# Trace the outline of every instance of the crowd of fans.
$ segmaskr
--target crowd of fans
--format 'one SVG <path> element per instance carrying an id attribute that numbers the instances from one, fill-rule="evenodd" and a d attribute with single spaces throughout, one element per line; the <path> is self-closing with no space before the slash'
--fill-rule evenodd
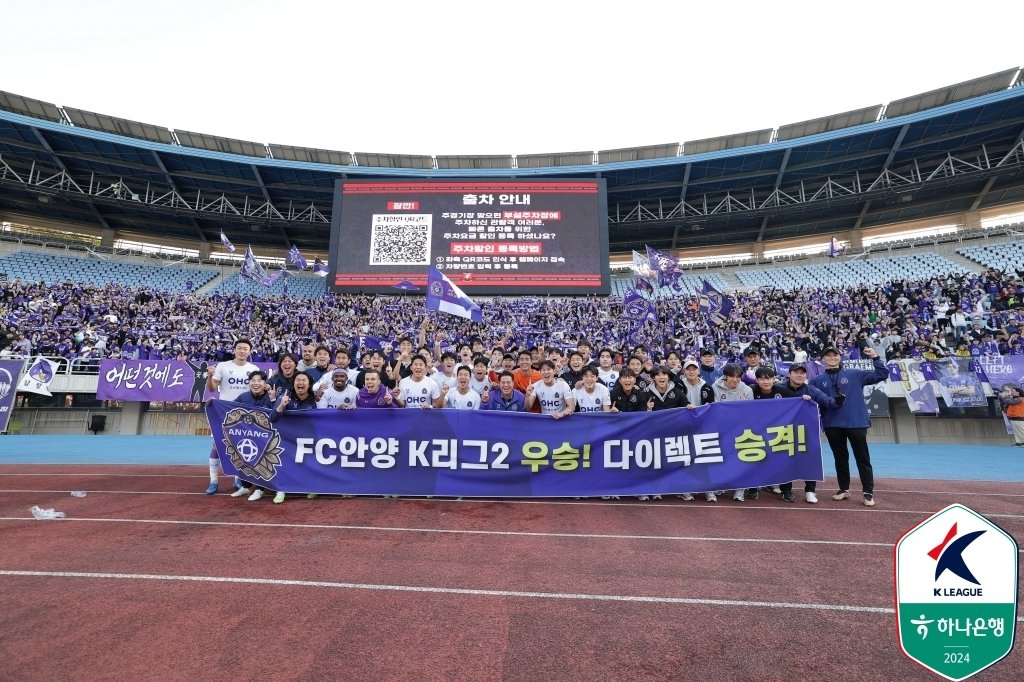
<path id="1" fill-rule="evenodd" d="M 814 358 L 823 347 L 836 346 L 847 358 L 859 358 L 867 345 L 886 358 L 1024 354 L 1020 336 L 1024 315 L 1024 280 L 1017 274 L 990 270 L 984 273 L 838 289 L 765 289 L 731 294 L 735 302 L 729 321 L 723 326 L 708 326 L 698 312 L 696 295 L 657 299 L 658 321 L 640 325 L 622 318 L 622 301 L 615 297 L 547 298 L 499 298 L 483 302 L 484 323 L 474 323 L 447 315 L 433 315 L 430 343 L 439 329 L 446 347 L 478 337 L 488 348 L 501 344 L 508 350 L 539 345 L 574 349 L 579 338 L 622 352 L 643 344 L 658 358 L 675 349 L 685 355 L 708 347 L 727 360 L 739 360 L 748 344 L 759 348 L 767 358 L 795 361 Z M 61 357 L 75 368 L 94 366 L 104 357 L 221 361 L 231 358 L 234 338 L 252 339 L 254 361 L 273 362 L 310 344 L 331 349 L 394 345 L 402 335 L 417 338 L 426 314 L 422 296 L 326 295 L 319 299 L 230 295 L 203 295 L 110 285 L 101 289 L 72 283 L 46 284 L 15 280 L 0 283 L 0 354 Z"/>

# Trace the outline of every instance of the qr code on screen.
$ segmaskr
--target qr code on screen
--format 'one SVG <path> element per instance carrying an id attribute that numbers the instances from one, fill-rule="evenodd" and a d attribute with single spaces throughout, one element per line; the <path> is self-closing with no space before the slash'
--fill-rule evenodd
<path id="1" fill-rule="evenodd" d="M 405 215 L 401 216 L 375 215 L 372 226 L 369 265 L 430 265 L 431 225 L 432 215 L 425 215 Z"/>

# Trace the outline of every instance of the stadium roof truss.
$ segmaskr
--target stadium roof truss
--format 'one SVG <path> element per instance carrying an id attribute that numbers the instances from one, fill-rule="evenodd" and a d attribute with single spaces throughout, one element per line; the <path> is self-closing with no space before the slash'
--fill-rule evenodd
<path id="1" fill-rule="evenodd" d="M 621 149 L 506 156 L 425 156 L 337 151 L 252 142 L 163 128 L 0 92 L 0 219 L 36 218 L 157 239 L 177 238 L 215 243 L 221 229 L 233 240 L 273 249 L 292 243 L 314 251 L 326 249 L 336 179 L 409 178 L 604 178 L 607 183 L 611 250 L 626 251 L 650 244 L 665 248 L 733 244 L 844 231 L 904 220 L 952 214 L 1024 200 L 1024 92 L 1017 68 L 897 101 L 768 129 L 709 139 Z"/>

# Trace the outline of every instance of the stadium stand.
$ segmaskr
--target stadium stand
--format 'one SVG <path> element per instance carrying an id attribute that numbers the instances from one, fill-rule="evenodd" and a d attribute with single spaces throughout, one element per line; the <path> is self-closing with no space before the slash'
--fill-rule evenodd
<path id="1" fill-rule="evenodd" d="M 166 267 L 118 262 L 113 260 L 92 259 L 53 255 L 34 251 L 17 251 L 0 259 L 0 272 L 5 273 L 9 279 L 19 278 L 32 282 L 44 282 L 48 284 L 70 281 L 74 283 L 101 286 L 114 283 L 130 287 L 148 287 L 159 290 L 176 291 L 186 291 L 190 281 L 193 289 L 201 287 L 219 274 L 217 270 L 205 268 Z"/>
<path id="2" fill-rule="evenodd" d="M 235 273 L 225 278 L 211 289 L 209 293 L 226 295 L 235 294 L 262 298 L 287 295 L 291 297 L 307 299 L 324 297 L 326 290 L 326 279 L 320 277 L 289 274 L 268 287 L 244 278 L 239 274 Z"/>
<path id="3" fill-rule="evenodd" d="M 951 274 L 966 274 L 964 268 L 939 255 L 928 252 L 917 252 L 912 255 L 847 261 L 816 265 L 780 268 L 736 270 L 736 276 L 745 287 L 771 286 L 784 290 L 803 288 L 840 287 L 853 287 L 866 284 L 877 284 L 906 279 L 919 280 Z"/>
<path id="4" fill-rule="evenodd" d="M 986 267 L 1010 272 L 1024 269 L 1024 243 L 1017 242 L 994 245 L 971 246 L 956 251 L 965 257 Z"/>

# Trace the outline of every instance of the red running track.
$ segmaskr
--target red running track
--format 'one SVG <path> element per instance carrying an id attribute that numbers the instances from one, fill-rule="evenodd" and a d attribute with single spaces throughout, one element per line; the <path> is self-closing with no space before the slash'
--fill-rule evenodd
<path id="1" fill-rule="evenodd" d="M 880 480 L 875 509 L 829 499 L 824 484 L 821 505 L 787 504 L 767 493 L 756 503 L 659 502 L 568 500 L 483 501 L 352 499 L 289 499 L 284 505 L 200 494 L 206 480 L 199 467 L 48 467 L 8 465 L 0 468 L 0 679 L 192 679 L 217 675 L 282 679 L 692 679 L 935 679 L 899 653 L 892 610 L 892 545 L 905 530 L 955 500 L 986 514 L 1019 540 L 1024 536 L 1024 489 L 1011 483 Z M 1020 649 L 975 679 L 1012 680 L 1024 667 Z M 64 521 L 32 521 L 28 508 L 35 504 L 67 512 Z M 71 498 L 70 490 L 87 490 L 85 499 Z"/>

